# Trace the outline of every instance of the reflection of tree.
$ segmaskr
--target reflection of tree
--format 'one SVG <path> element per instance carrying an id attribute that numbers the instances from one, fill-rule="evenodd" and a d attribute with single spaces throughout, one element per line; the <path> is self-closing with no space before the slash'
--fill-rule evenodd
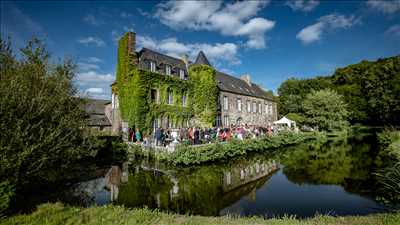
<path id="1" fill-rule="evenodd" d="M 372 147 L 374 140 L 372 136 L 368 135 L 361 135 L 352 137 L 347 141 L 335 140 L 322 145 L 316 144 L 305 144 L 299 145 L 287 150 L 281 157 L 281 161 L 285 166 L 282 171 L 290 181 L 300 184 L 308 183 L 309 184 L 333 184 L 343 186 L 346 191 L 362 195 L 375 196 L 375 181 L 373 176 L 374 168 L 374 162 L 375 154 Z"/>
<path id="2" fill-rule="evenodd" d="M 352 158 L 347 154 L 350 149 L 348 145 L 331 143 L 322 146 L 305 144 L 297 146 L 296 149 L 288 151 L 286 155 L 283 157 L 282 161 L 285 166 L 283 170 L 284 174 L 292 181 L 300 184 L 304 183 L 321 184 L 342 184 L 347 177 L 350 177 Z"/>

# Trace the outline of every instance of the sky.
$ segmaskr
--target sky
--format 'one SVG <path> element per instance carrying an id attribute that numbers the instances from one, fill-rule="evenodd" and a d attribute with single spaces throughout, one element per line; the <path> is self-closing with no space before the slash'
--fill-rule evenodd
<path id="1" fill-rule="evenodd" d="M 111 99 L 110 85 L 115 79 L 117 56 L 117 41 L 125 32 L 132 31 L 136 33 L 136 50 L 145 47 L 180 58 L 186 53 L 193 62 L 200 49 L 204 51 L 207 57 L 214 67 L 220 71 L 239 77 L 244 74 L 250 74 L 251 81 L 267 89 L 276 92 L 282 82 L 291 77 L 300 78 L 307 78 L 324 75 L 330 75 L 338 68 L 365 60 L 373 60 L 400 54 L 400 0 L 335 1 L 302 0 L 262 1 L 126 1 L 1 1 L 1 39 L 11 38 L 13 49 L 19 49 L 34 37 L 44 40 L 47 48 L 55 59 L 71 57 L 78 66 L 75 82 L 81 95 L 102 99 Z"/>

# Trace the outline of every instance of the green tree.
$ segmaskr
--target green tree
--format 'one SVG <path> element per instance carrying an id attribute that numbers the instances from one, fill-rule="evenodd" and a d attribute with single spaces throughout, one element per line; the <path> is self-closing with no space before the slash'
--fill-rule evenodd
<path id="1" fill-rule="evenodd" d="M 33 184 L 45 184 L 62 181 L 68 173 L 70 167 L 80 159 L 96 154 L 96 142 L 85 130 L 85 113 L 82 106 L 82 100 L 76 97 L 76 90 L 73 85 L 74 71 L 75 67 L 71 60 L 65 60 L 60 63 L 54 64 L 50 63 L 50 56 L 41 41 L 36 40 L 30 41 L 26 47 L 22 49 L 20 53 L 21 57 L 16 58 L 11 49 L 10 41 L 0 41 L 0 65 L 1 71 L 0 96 L 0 180 L 15 186 L 17 190 L 25 188 Z"/>
<path id="2" fill-rule="evenodd" d="M 307 95 L 303 102 L 304 114 L 306 117 L 305 122 L 312 126 L 318 126 L 322 130 L 326 130 L 330 131 L 335 130 L 340 130 L 348 124 L 347 120 L 348 112 L 346 108 L 346 105 L 342 99 L 342 97 L 335 92 L 329 89 L 324 89 L 326 90 L 314 91 Z"/>
<path id="3" fill-rule="evenodd" d="M 290 78 L 281 84 L 278 90 L 279 99 L 278 103 L 279 113 L 285 115 L 289 113 L 293 113 L 302 114 L 304 111 L 302 107 L 302 102 L 306 95 L 312 91 L 310 90 L 318 90 L 325 89 L 331 87 L 331 82 L 330 77 L 317 77 L 310 79 L 302 79 Z"/>

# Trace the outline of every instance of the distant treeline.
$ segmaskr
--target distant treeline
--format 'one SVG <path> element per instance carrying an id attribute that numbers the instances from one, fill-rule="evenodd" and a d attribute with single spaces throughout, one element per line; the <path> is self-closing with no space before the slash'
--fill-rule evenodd
<path id="1" fill-rule="evenodd" d="M 349 121 L 352 123 L 359 123 L 371 125 L 400 125 L 400 55 L 398 56 L 381 59 L 373 62 L 365 61 L 342 68 L 337 69 L 332 76 L 322 77 L 317 77 L 309 79 L 300 79 L 290 78 L 281 84 L 278 90 L 279 98 L 279 111 L 281 115 L 292 114 L 304 115 L 303 101 L 308 93 L 314 90 L 330 89 L 335 91 L 342 96 L 346 103 L 349 114 Z"/>

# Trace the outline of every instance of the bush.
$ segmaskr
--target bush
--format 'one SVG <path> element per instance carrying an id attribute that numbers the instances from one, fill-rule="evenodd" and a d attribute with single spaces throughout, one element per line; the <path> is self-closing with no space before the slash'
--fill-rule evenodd
<path id="1" fill-rule="evenodd" d="M 270 138 L 266 137 L 258 139 L 247 139 L 242 141 L 234 140 L 224 143 L 217 143 L 199 147 L 187 146 L 180 146 L 174 153 L 162 155 L 162 160 L 165 160 L 174 164 L 182 164 L 186 165 L 195 164 L 199 164 L 209 162 L 221 161 L 238 156 L 246 154 L 250 152 L 260 152 L 274 149 L 303 142 L 312 139 L 326 141 L 326 138 L 321 137 L 322 134 L 314 133 L 297 133 L 288 132 L 286 133 L 281 133 L 278 135 Z"/>
<path id="2" fill-rule="evenodd" d="M 21 49 L 21 57 L 17 58 L 12 54 L 10 42 L 0 41 L 0 65 L 1 71 L 0 96 L 0 180 L 7 180 L 18 189 L 25 188 L 32 184 L 36 185 L 62 181 L 71 166 L 86 157 L 94 156 L 97 148 L 97 143 L 88 133 L 85 129 L 85 113 L 82 108 L 82 100 L 76 97 L 77 92 L 73 86 L 74 71 L 75 66 L 69 59 L 57 64 L 50 63 L 50 57 L 43 44 L 37 40 L 31 41 L 25 48 Z"/>
<path id="3" fill-rule="evenodd" d="M 14 194 L 15 190 L 13 185 L 11 185 L 8 181 L 4 181 L 0 183 L 0 219 L 4 213 L 5 214 L 7 210 L 10 206 L 10 203 L 15 193 Z"/>
<path id="4" fill-rule="evenodd" d="M 400 204 L 400 162 L 398 162 L 392 166 L 388 167 L 384 169 L 379 173 L 377 173 L 378 181 L 382 186 L 381 190 L 384 195 L 384 200 L 390 203 L 399 204 Z"/>

